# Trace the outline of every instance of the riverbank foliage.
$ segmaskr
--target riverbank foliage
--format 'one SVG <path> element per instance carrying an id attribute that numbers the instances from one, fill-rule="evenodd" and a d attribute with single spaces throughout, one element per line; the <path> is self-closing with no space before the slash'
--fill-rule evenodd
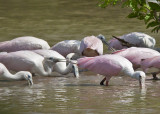
<path id="1" fill-rule="evenodd" d="M 114 6 L 118 4 L 121 4 L 122 8 L 125 7 L 131 8 L 132 10 L 133 11 L 129 13 L 127 17 L 130 18 L 136 18 L 140 20 L 144 20 L 145 25 L 146 23 L 146 28 L 152 28 L 151 32 L 157 32 L 157 34 L 160 29 L 160 0 L 99 0 L 99 5 L 101 8 L 105 8 L 110 5 Z"/>

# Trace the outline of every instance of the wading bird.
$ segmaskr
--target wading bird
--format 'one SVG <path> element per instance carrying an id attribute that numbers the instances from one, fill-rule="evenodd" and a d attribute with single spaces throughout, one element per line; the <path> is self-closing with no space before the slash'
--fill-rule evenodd
<path id="1" fill-rule="evenodd" d="M 68 61 L 69 63 L 70 64 L 66 65 L 67 60 L 66 62 L 64 61 L 61 62 L 57 62 L 53 65 L 53 69 L 52 72 L 54 72 L 54 71 L 59 73 L 63 75 L 65 75 L 69 73 L 73 70 L 73 72 L 75 76 L 75 77 L 79 77 L 78 70 L 78 68 L 76 64 L 72 64 L 72 62 Z M 44 50 L 40 49 L 38 50 L 31 50 L 34 52 L 44 57 L 49 57 L 47 58 L 51 57 L 56 58 L 61 60 L 65 60 L 65 59 L 62 55 L 57 52 L 53 50 L 48 50 L 42 49 Z"/>
<path id="2" fill-rule="evenodd" d="M 29 71 L 29 72 L 43 76 L 53 76 L 52 72 L 53 70 L 53 65 L 57 63 L 58 62 L 62 62 L 62 61 L 66 62 L 66 61 L 64 58 L 63 60 L 55 57 L 56 58 L 52 57 L 43 57 L 40 55 L 34 52 L 30 51 L 15 51 L 17 52 L 4 53 L 0 53 L 0 62 L 4 64 L 9 70 L 16 71 Z M 72 65 L 71 65 L 67 67 L 66 68 L 66 69 L 71 66 L 72 69 Z M 59 68 L 61 68 L 60 66 Z M 65 70 L 64 68 L 63 70 Z"/>
<path id="3" fill-rule="evenodd" d="M 93 36 L 89 36 L 84 38 L 80 41 L 76 40 L 68 40 L 62 41 L 56 44 L 52 47 L 51 46 L 51 50 L 54 50 L 58 52 L 65 57 L 70 53 L 75 53 L 76 55 L 77 57 L 77 55 L 82 56 L 89 56 L 87 57 L 102 55 L 103 53 L 103 46 L 102 41 L 97 38 L 98 37 Z"/>
<path id="4" fill-rule="evenodd" d="M 23 37 L 19 37 L 9 41 L 0 42 L 0 52 L 11 52 L 23 50 L 28 50 L 43 49 L 49 49 L 50 47 L 47 42 L 41 39 L 35 37 L 29 36 L 25 36 Z"/>
<path id="5" fill-rule="evenodd" d="M 145 48 L 131 47 L 132 48 L 123 49 L 112 53 L 112 54 L 117 55 L 119 55 L 125 57 L 127 59 L 133 64 L 133 67 L 136 71 L 136 69 L 141 67 L 141 60 L 154 57 L 156 56 L 160 56 L 160 53 L 159 52 L 149 48 Z M 153 77 L 155 79 L 156 79 L 154 75 Z"/>
<path id="6" fill-rule="evenodd" d="M 152 37 L 144 33 L 138 32 L 131 32 L 131 33 L 123 35 L 119 37 L 112 36 L 114 37 L 114 38 L 108 41 L 109 50 L 112 47 L 113 48 L 117 50 L 118 50 L 131 47 L 141 47 L 154 48 L 154 47 L 156 43 L 155 39 Z M 101 42 L 107 42 L 104 36 L 103 38 L 101 37 L 99 38 L 103 41 Z"/>
<path id="7" fill-rule="evenodd" d="M 7 80 L 27 80 L 29 84 L 29 85 L 33 85 L 32 76 L 32 74 L 30 72 L 26 71 L 20 71 L 15 74 L 11 74 L 5 66 L 1 63 L 0 64 L 0 77 Z"/>
<path id="8" fill-rule="evenodd" d="M 145 81 L 145 73 L 142 71 L 134 71 L 133 67 L 131 62 L 125 58 L 121 56 L 115 55 L 100 55 L 102 56 L 91 57 L 87 57 L 81 58 L 77 60 L 78 62 L 78 66 L 81 68 L 87 69 L 92 71 L 98 74 L 104 75 L 105 77 L 100 83 L 102 86 L 104 82 L 106 79 L 106 84 L 108 87 L 108 83 L 110 79 L 112 76 L 116 76 L 120 74 L 120 73 L 124 73 L 124 74 L 136 79 L 139 80 L 139 83 L 141 87 L 144 85 Z"/>

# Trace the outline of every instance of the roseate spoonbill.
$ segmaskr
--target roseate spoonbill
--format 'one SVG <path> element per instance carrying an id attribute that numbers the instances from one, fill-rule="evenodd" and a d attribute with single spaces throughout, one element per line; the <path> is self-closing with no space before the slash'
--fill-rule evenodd
<path id="1" fill-rule="evenodd" d="M 43 49 L 49 49 L 50 47 L 47 42 L 41 39 L 35 37 L 29 36 L 25 36 L 23 37 L 19 37 L 9 41 L 0 42 L 0 51 L 3 52 L 12 52 L 22 50 L 28 50 Z"/>
<path id="2" fill-rule="evenodd" d="M 71 60 L 67 61 L 69 62 L 68 66 L 66 66 L 66 62 L 64 61 L 55 63 L 53 66 L 53 73 L 54 71 L 64 75 L 70 73 L 72 70 L 73 67 L 73 72 L 76 77 L 79 77 L 78 70 L 78 68 L 76 64 L 70 64 L 73 62 L 70 63 L 69 61 Z M 65 60 L 64 56 L 63 56 L 57 52 L 53 50 L 48 50 L 42 49 L 44 50 L 40 49 L 38 50 L 31 50 L 34 52 L 44 57 L 49 57 L 47 58 L 51 57 L 56 58 L 63 60 Z"/>
<path id="3" fill-rule="evenodd" d="M 130 61 L 133 65 L 133 68 L 136 69 L 141 67 L 141 60 L 144 59 L 151 58 L 156 56 L 160 56 L 160 53 L 159 52 L 149 48 L 145 48 L 131 47 L 132 48 L 123 49 L 112 53 L 112 54 L 117 55 L 123 56 L 124 57 Z M 154 77 L 156 76 L 153 76 L 154 80 L 155 79 Z"/>
<path id="4" fill-rule="evenodd" d="M 153 58 L 143 59 L 141 61 L 141 67 L 145 73 L 151 73 L 153 75 L 153 79 L 157 80 L 159 79 L 155 76 L 160 73 L 160 54 L 159 56 L 151 57 Z"/>
<path id="5" fill-rule="evenodd" d="M 115 37 L 114 35 L 114 38 L 108 41 L 109 48 L 111 48 L 111 47 L 117 50 L 118 50 L 130 47 L 141 47 L 154 48 L 154 47 L 156 43 L 155 39 L 152 37 L 144 33 L 138 32 L 131 32 L 131 33 L 120 36 L 121 37 Z M 103 42 L 105 41 L 106 43 L 106 39 L 104 38 L 101 40 L 105 40 Z"/>
<path id="6" fill-rule="evenodd" d="M 97 38 L 98 37 L 93 36 L 89 36 L 84 38 L 80 41 L 76 40 L 68 40 L 60 42 L 56 44 L 52 47 L 51 46 L 51 50 L 54 50 L 58 52 L 65 57 L 70 53 L 75 53 L 80 56 L 93 56 L 102 55 L 103 53 L 103 46 L 102 41 Z"/>
<path id="7" fill-rule="evenodd" d="M 133 66 L 132 68 L 132 63 L 128 60 L 125 58 L 121 56 L 116 55 L 106 54 L 107 55 L 103 55 L 94 57 L 87 57 L 81 58 L 76 61 L 78 61 L 78 65 L 80 68 L 84 68 L 92 71 L 98 74 L 104 75 L 105 76 L 105 80 L 103 79 L 100 84 L 103 85 L 103 84 L 106 79 L 106 85 L 108 86 L 109 79 L 113 76 L 116 76 L 120 74 L 120 73 L 124 73 L 125 75 L 129 75 L 131 77 L 139 80 L 139 83 L 141 87 L 144 85 L 145 79 L 145 73 L 142 71 L 134 71 Z"/>
<path id="8" fill-rule="evenodd" d="M 40 55 L 34 52 L 30 51 L 26 51 L 28 50 L 24 51 L 19 51 L 7 53 L 0 53 L 0 62 L 4 64 L 9 70 L 16 71 L 30 71 L 32 73 L 37 74 L 43 76 L 52 76 L 53 66 L 56 62 L 60 62 L 62 61 L 66 62 L 66 60 L 62 59 L 64 60 L 57 58 L 59 57 L 52 58 L 54 57 L 43 57 Z M 70 65 L 69 63 L 68 67 L 66 67 L 66 69 L 68 68 L 69 67 L 73 68 L 72 67 L 71 63 Z"/>
<path id="9" fill-rule="evenodd" d="M 159 52 L 149 48 L 132 47 L 131 48 L 123 49 L 112 53 L 112 54 L 117 55 L 123 56 L 124 57 L 130 61 L 133 65 L 134 69 L 140 68 L 141 62 L 142 59 L 153 58 L 151 57 L 159 56 L 160 54 Z"/>
<path id="10" fill-rule="evenodd" d="M 33 85 L 32 76 L 32 74 L 30 72 L 26 71 L 20 71 L 15 74 L 11 74 L 5 66 L 1 63 L 0 64 L 0 74 L 1 78 L 3 78 L 7 80 L 27 80 L 29 84 L 29 85 Z"/>

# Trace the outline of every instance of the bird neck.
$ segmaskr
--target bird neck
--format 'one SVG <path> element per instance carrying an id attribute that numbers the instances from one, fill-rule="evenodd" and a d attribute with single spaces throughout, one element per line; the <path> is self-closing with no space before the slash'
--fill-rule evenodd
<path id="1" fill-rule="evenodd" d="M 53 64 L 55 63 L 48 61 L 47 62 L 45 58 L 43 61 L 43 69 L 40 70 L 42 71 L 40 71 L 42 75 L 47 76 L 51 75 L 53 68 Z"/>
<path id="2" fill-rule="evenodd" d="M 132 67 L 131 69 L 125 68 L 124 71 L 125 74 L 133 78 L 135 78 L 135 76 L 134 69 Z"/>
<path id="3" fill-rule="evenodd" d="M 64 75 L 70 73 L 72 69 L 72 63 L 69 63 L 66 67 L 66 63 L 64 62 L 59 62 L 55 64 L 54 69 L 56 71 L 59 73 Z"/>
<path id="4" fill-rule="evenodd" d="M 10 73 L 7 69 L 5 69 L 3 74 L 2 77 L 9 80 L 20 80 L 24 79 L 24 77 L 18 73 L 14 74 L 14 75 Z"/>

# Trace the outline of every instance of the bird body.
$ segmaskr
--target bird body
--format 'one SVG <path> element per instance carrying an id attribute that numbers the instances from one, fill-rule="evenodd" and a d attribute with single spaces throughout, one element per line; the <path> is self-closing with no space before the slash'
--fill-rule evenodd
<path id="1" fill-rule="evenodd" d="M 32 74 L 30 72 L 26 71 L 20 71 L 15 74 L 11 74 L 5 66 L 1 63 L 0 64 L 0 74 L 1 78 L 3 78 L 7 80 L 27 80 L 30 86 L 31 85 L 33 84 L 32 78 Z"/>
<path id="2" fill-rule="evenodd" d="M 106 85 L 108 85 L 108 83 L 109 79 L 113 76 L 116 76 L 122 73 L 123 73 L 139 80 L 139 75 L 141 75 L 141 73 L 144 78 L 145 78 L 145 76 L 144 72 L 138 71 L 135 72 L 133 69 L 132 64 L 130 61 L 125 58 L 121 56 L 115 55 L 106 55 L 108 54 L 94 57 L 86 57 L 78 59 L 78 66 L 81 68 L 87 69 L 92 71 L 98 74 L 100 74 L 106 76 L 106 83 L 107 81 Z"/>
<path id="3" fill-rule="evenodd" d="M 65 57 L 70 53 L 76 53 L 80 55 L 81 55 L 80 52 L 80 45 L 81 41 L 75 40 L 64 40 L 66 41 L 62 41 L 56 44 L 52 47 L 49 49 L 56 51 Z"/>
<path id="4" fill-rule="evenodd" d="M 143 59 L 141 62 L 141 68 L 147 73 L 159 73 L 160 71 L 160 54 L 159 56 L 151 57 L 153 58 Z"/>
<path id="5" fill-rule="evenodd" d="M 144 33 L 138 32 L 131 32 L 133 33 L 126 34 L 119 37 L 120 39 L 124 40 L 124 41 L 129 43 L 130 44 L 132 45 L 130 46 L 134 45 L 136 47 L 141 47 L 154 48 L 154 47 L 156 43 L 155 39 L 152 37 Z M 111 47 L 112 47 L 118 50 L 125 48 L 127 48 L 127 47 L 122 45 L 122 42 L 114 38 L 108 41 L 110 46 Z"/>
<path id="6" fill-rule="evenodd" d="M 51 61 L 50 63 L 45 60 L 44 57 L 41 56 L 31 51 L 15 51 L 17 52 L 4 53 L 0 53 L 0 62 L 2 63 L 10 70 L 18 72 L 19 71 L 31 71 L 29 72 L 37 74 L 41 75 L 46 76 L 50 75 L 52 71 L 53 64 Z"/>
<path id="7" fill-rule="evenodd" d="M 131 47 L 132 48 L 123 49 L 112 53 L 112 54 L 117 55 L 123 56 L 124 57 L 130 61 L 133 65 L 134 69 L 135 69 L 139 68 L 141 64 L 141 60 L 144 59 L 150 58 L 160 55 L 160 53 L 154 50 L 149 48 L 145 48 Z"/>
<path id="8" fill-rule="evenodd" d="M 83 55 L 84 56 L 93 56 L 102 55 L 103 53 L 103 46 L 102 41 L 97 38 L 98 37 L 92 36 L 88 36 L 84 38 L 80 41 L 76 40 L 68 40 L 62 41 L 56 44 L 52 47 L 51 46 L 51 50 L 57 51 L 58 52 L 65 57 L 70 53 L 76 53 L 76 58 L 78 54 L 79 56 L 79 57 Z"/>
<path id="9" fill-rule="evenodd" d="M 43 49 L 49 49 L 50 47 L 47 42 L 41 39 L 35 37 L 29 36 L 25 36 L 23 37 L 19 37 L 9 41 L 0 42 L 0 51 L 3 52 L 12 52 L 22 50 L 28 50 Z"/>

